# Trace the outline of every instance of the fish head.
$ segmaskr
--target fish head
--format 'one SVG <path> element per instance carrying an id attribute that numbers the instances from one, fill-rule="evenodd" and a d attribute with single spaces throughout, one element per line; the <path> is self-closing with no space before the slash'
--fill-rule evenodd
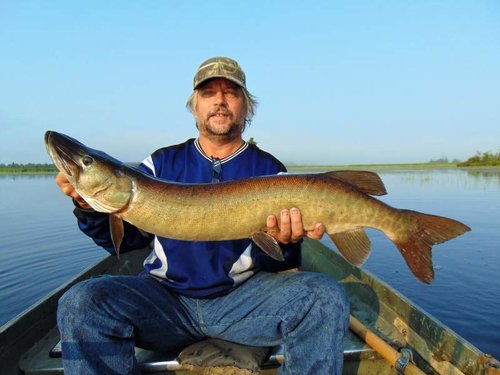
<path id="1" fill-rule="evenodd" d="M 58 169 L 65 174 L 68 180 L 87 203 L 98 212 L 115 213 L 122 210 L 128 205 L 133 193 L 133 180 L 126 174 L 127 167 L 121 162 L 101 151 L 93 149 L 66 135 L 48 130 L 45 134 L 45 146 L 51 158 Z"/>

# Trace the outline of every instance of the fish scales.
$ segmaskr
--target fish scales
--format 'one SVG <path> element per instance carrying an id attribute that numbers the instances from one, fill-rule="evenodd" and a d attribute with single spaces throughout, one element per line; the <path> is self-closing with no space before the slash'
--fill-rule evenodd
<path id="1" fill-rule="evenodd" d="M 118 254 L 123 234 L 122 219 L 145 231 L 159 236 L 188 241 L 214 241 L 250 238 L 268 254 L 281 260 L 282 256 L 279 245 L 266 231 L 266 218 L 271 214 L 278 216 L 282 209 L 296 207 L 301 210 L 305 230 L 311 230 L 316 223 L 323 223 L 329 236 L 345 258 L 357 267 L 365 262 L 371 250 L 371 244 L 363 228 L 373 228 L 381 231 L 391 239 L 402 255 L 414 275 L 423 282 L 430 283 L 434 277 L 431 252 L 433 245 L 441 243 L 462 234 L 471 229 L 464 224 L 452 219 L 389 206 L 371 195 L 385 195 L 385 187 L 377 174 L 365 171 L 336 171 L 319 174 L 267 176 L 212 184 L 183 184 L 159 180 L 126 165 L 102 152 L 88 147 L 70 137 L 59 133 L 48 131 L 45 136 L 47 150 L 55 164 L 80 194 L 95 210 L 109 214 L 113 243 Z"/>
<path id="2" fill-rule="evenodd" d="M 370 197 L 359 192 L 340 181 L 334 181 L 322 175 L 280 175 L 213 184 L 199 184 L 187 185 L 167 183 L 158 181 L 144 182 L 137 178 L 136 186 L 137 192 L 127 210 L 119 214 L 124 220 L 132 222 L 141 227 L 147 226 L 153 233 L 170 238 L 195 241 L 236 239 L 247 238 L 255 231 L 264 228 L 268 214 L 279 215 L 281 208 L 296 207 L 301 210 L 306 230 L 312 229 L 315 223 L 320 222 L 326 226 L 328 233 L 340 232 L 358 227 L 377 227 L 377 217 L 381 215 L 387 217 L 393 213 L 394 209 Z M 354 215 L 359 216 L 355 226 L 346 219 Z M 348 207 L 356 207 L 355 213 Z M 187 221 L 182 218 L 192 218 Z"/>

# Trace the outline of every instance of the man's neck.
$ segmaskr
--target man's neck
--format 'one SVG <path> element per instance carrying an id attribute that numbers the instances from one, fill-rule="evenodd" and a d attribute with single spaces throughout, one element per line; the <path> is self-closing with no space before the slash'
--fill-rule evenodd
<path id="1" fill-rule="evenodd" d="M 228 139 L 224 137 L 217 138 L 207 137 L 200 135 L 199 140 L 200 145 L 203 151 L 207 156 L 221 159 L 226 157 L 232 154 L 238 150 L 242 145 L 244 141 L 241 136 L 233 139 Z"/>

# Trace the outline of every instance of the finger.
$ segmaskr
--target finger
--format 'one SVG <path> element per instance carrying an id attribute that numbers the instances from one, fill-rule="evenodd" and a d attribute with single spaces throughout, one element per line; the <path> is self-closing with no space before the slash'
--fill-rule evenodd
<path id="1" fill-rule="evenodd" d="M 77 203 L 85 202 L 81 196 L 79 194 L 74 187 L 69 181 L 64 173 L 60 172 L 56 175 L 55 181 L 56 183 L 64 194 L 72 198 L 77 201 L 79 202 Z"/>
<path id="2" fill-rule="evenodd" d="M 279 228 L 277 223 L 277 219 L 275 215 L 269 215 L 267 218 L 266 224 L 267 228 L 267 233 L 274 237 L 279 233 Z"/>
<path id="3" fill-rule="evenodd" d="M 66 175 L 61 172 L 59 172 L 56 176 L 55 181 L 56 183 L 63 192 L 67 195 L 69 195 L 74 188 L 73 187 L 70 183 L 66 176 Z"/>
<path id="4" fill-rule="evenodd" d="M 65 185 L 69 183 L 66 176 L 61 172 L 59 172 L 56 176 L 55 180 L 56 184 L 60 187 Z"/>
<path id="5" fill-rule="evenodd" d="M 320 240 L 323 236 L 326 231 L 326 227 L 321 223 L 317 223 L 314 227 L 313 230 L 307 231 L 306 235 L 308 236 L 306 237 L 316 240 Z"/>
<path id="6" fill-rule="evenodd" d="M 67 183 L 59 186 L 61 191 L 66 195 L 71 196 L 71 193 L 73 193 L 75 189 L 74 188 L 71 184 Z"/>
<path id="7" fill-rule="evenodd" d="M 79 202 L 85 202 L 83 198 L 79 195 L 77 191 L 73 189 L 68 195 L 75 200 L 77 200 Z"/>
<path id="8" fill-rule="evenodd" d="M 56 175 L 55 179 L 57 184 L 59 185 L 59 182 L 64 181 L 68 181 L 66 175 L 62 172 L 58 172 Z"/>
<path id="9" fill-rule="evenodd" d="M 55 179 L 56 184 L 57 184 L 62 192 L 66 195 L 70 197 L 75 201 L 78 206 L 84 209 L 90 209 L 92 208 L 79 194 L 74 187 L 69 181 L 66 175 L 62 172 L 58 172 Z"/>
<path id="10" fill-rule="evenodd" d="M 291 236 L 292 235 L 291 230 L 291 224 L 290 213 L 288 209 L 283 209 L 280 213 L 280 231 L 279 242 L 286 243 L 290 242 Z"/>
<path id="11" fill-rule="evenodd" d="M 79 207 L 85 209 L 92 209 L 92 208 L 83 198 L 79 197 L 79 198 L 74 199 Z"/>
<path id="12" fill-rule="evenodd" d="M 290 211 L 291 233 L 291 241 L 293 242 L 297 242 L 301 240 L 305 233 L 304 232 L 302 217 L 299 209 L 297 208 L 291 208 Z"/>

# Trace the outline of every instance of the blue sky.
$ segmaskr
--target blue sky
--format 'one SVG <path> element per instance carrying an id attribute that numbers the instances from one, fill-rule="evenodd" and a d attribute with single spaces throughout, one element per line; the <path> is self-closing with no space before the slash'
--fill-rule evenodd
<path id="1" fill-rule="evenodd" d="M 423 162 L 444 157 L 463 160 L 479 151 L 500 152 L 500 1 L 331 1 L 182 1 L 35 1 L 1 0 L 0 5 L 0 163 L 50 162 L 42 141 L 47 129 L 63 132 L 125 161 L 139 161 L 160 147 L 181 142 L 196 135 L 195 123 L 185 106 L 196 67 L 209 56 L 224 55 L 237 59 L 246 72 L 249 90 L 258 97 L 260 104 L 252 125 L 245 133 L 245 138 L 253 137 L 261 147 L 288 164 L 353 164 Z"/>

